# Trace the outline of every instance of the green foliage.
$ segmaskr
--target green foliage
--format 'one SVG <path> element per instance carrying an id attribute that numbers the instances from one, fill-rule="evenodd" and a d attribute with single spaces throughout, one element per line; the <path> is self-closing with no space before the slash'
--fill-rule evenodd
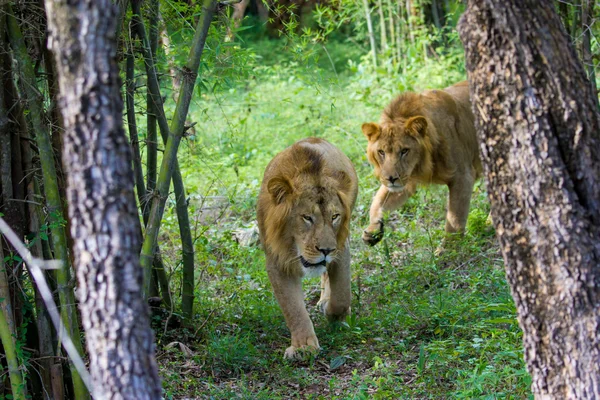
<path id="1" fill-rule="evenodd" d="M 225 196 L 227 207 L 217 225 L 201 222 L 212 205 L 191 201 L 191 214 L 198 222 L 196 252 L 199 267 L 197 326 L 203 327 L 187 343 L 197 352 L 199 359 L 180 363 L 191 363 L 197 384 L 175 377 L 165 379 L 173 397 L 199 395 L 206 390 L 215 398 L 349 398 L 386 398 L 445 397 L 470 398 L 491 395 L 508 398 L 523 398 L 529 394 L 529 382 L 521 354 L 521 338 L 492 231 L 486 220 L 489 209 L 482 183 L 476 189 L 467 234 L 453 250 L 438 258 L 433 254 L 442 236 L 446 189 L 435 187 L 421 189 L 405 208 L 392 216 L 383 246 L 367 249 L 358 238 L 366 222 L 368 206 L 377 186 L 364 155 L 365 143 L 359 128 L 362 121 L 376 120 L 381 109 L 398 90 L 393 87 L 393 78 L 365 68 L 327 83 L 316 73 L 315 80 L 306 80 L 310 73 L 290 59 L 287 63 L 261 67 L 255 80 L 226 92 L 212 93 L 193 113 L 207 129 L 190 139 L 181 156 L 182 170 L 192 195 Z M 355 164 L 360 178 L 360 195 L 352 222 L 353 278 L 353 315 L 342 328 L 331 328 L 314 308 L 320 292 L 317 280 L 306 282 L 307 301 L 323 350 L 316 358 L 290 365 L 282 361 L 283 350 L 289 345 L 289 335 L 264 270 L 264 258 L 261 249 L 240 247 L 232 238 L 234 229 L 246 227 L 254 218 L 255 201 L 264 167 L 277 152 L 305 136 L 321 136 L 342 148 Z M 177 245 L 175 218 L 167 215 L 166 236 L 169 250 Z M 426 73 L 406 78 L 415 89 L 425 87 Z M 173 332 L 159 339 L 166 344 Z M 175 368 L 164 362 L 163 371 Z"/>
<path id="2" fill-rule="evenodd" d="M 461 45 L 452 27 L 461 11 L 460 2 L 446 2 L 454 6 L 442 30 L 423 25 L 423 17 L 414 17 L 413 41 L 406 36 L 401 44 L 402 56 L 393 61 L 390 52 L 381 52 L 377 67 L 371 62 L 361 3 L 343 0 L 329 7 L 318 6 L 311 20 L 290 18 L 278 40 L 267 38 L 265 24 L 254 17 L 246 18 L 231 42 L 223 43 L 224 27 L 213 27 L 199 82 L 200 87 L 190 109 L 190 120 L 198 124 L 184 141 L 178 157 L 188 192 L 196 256 L 197 273 L 195 318 L 192 327 L 176 330 L 158 329 L 159 357 L 167 398 L 191 397 L 272 399 L 277 398 L 341 399 L 434 398 L 526 398 L 531 384 L 521 355 L 521 337 L 493 231 L 487 220 L 489 208 L 483 183 L 476 184 L 467 233 L 439 257 L 434 254 L 443 236 L 446 187 L 421 188 L 403 209 L 389 216 L 389 227 L 379 247 L 366 247 L 359 238 L 366 225 L 370 201 L 378 186 L 364 153 L 366 142 L 360 130 L 361 122 L 377 120 L 383 107 L 401 91 L 444 87 L 466 78 Z M 315 308 L 320 292 L 318 279 L 305 282 L 306 301 L 323 351 L 300 362 L 283 362 L 282 355 L 291 340 L 265 272 L 263 251 L 257 247 L 241 247 L 234 238 L 237 230 L 253 227 L 256 200 L 264 168 L 274 155 L 297 140 L 310 136 L 323 137 L 342 149 L 353 161 L 359 177 L 359 196 L 351 224 L 353 314 L 343 323 L 332 327 Z M 161 248 L 175 294 L 180 291 L 181 257 L 174 202 L 167 205 L 161 236 Z M 175 54 L 184 53 L 190 34 L 187 21 L 165 14 Z M 187 344 L 192 354 L 165 346 L 175 341 Z M 426 2 L 415 1 L 418 7 L 426 7 Z"/>

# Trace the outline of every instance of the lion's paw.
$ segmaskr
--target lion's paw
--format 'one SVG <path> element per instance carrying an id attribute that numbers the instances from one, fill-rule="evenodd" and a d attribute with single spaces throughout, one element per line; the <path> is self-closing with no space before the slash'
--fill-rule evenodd
<path id="1" fill-rule="evenodd" d="M 284 359 L 293 360 L 300 360 L 304 359 L 308 355 L 315 355 L 320 351 L 320 347 L 317 340 L 315 336 L 314 338 L 310 338 L 304 341 L 305 343 L 296 346 L 292 345 L 286 349 L 284 355 Z"/>
<path id="2" fill-rule="evenodd" d="M 379 227 L 373 228 L 369 227 L 364 231 L 363 232 L 362 239 L 367 245 L 372 246 L 373 246 L 380 242 L 383 237 L 383 232 L 384 234 L 383 227 Z"/>
<path id="3" fill-rule="evenodd" d="M 343 322 L 346 318 L 351 312 L 350 306 L 344 307 L 340 306 L 336 307 L 328 307 L 329 303 L 329 298 L 325 299 L 321 299 L 317 304 L 317 306 L 323 314 L 327 318 L 329 322 L 333 323 L 334 322 Z"/>
<path id="4" fill-rule="evenodd" d="M 439 245 L 434 252 L 435 257 L 439 257 L 443 255 L 446 251 L 445 246 L 444 248 L 444 243 L 443 243 Z"/>
<path id="5" fill-rule="evenodd" d="M 326 313 L 327 305 L 329 301 L 329 298 L 321 298 L 317 303 L 316 305 L 319 310 L 325 315 Z"/>

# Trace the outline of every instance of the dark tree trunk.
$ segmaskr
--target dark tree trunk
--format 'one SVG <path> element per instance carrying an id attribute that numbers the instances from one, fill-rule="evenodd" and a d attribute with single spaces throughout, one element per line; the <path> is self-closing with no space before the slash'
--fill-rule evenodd
<path id="1" fill-rule="evenodd" d="M 464 44 L 472 98 L 493 218 L 505 263 L 507 276 L 516 304 L 523 335 L 526 362 L 533 379 L 532 389 L 537 399 L 600 399 L 600 312 L 600 167 L 600 121 L 597 98 L 551 3 L 545 0 L 470 0 L 458 29 Z"/>
<path id="2" fill-rule="evenodd" d="M 150 328 L 148 308 L 143 299 L 143 277 L 139 262 L 139 225 L 133 189 L 133 176 L 130 151 L 122 124 L 122 105 L 118 68 L 116 63 L 117 45 L 115 36 L 116 8 L 111 0 L 55 0 L 46 2 L 52 49 L 55 53 L 60 89 L 60 105 L 65 127 L 63 154 L 67 179 L 67 195 L 79 287 L 80 304 L 96 398 L 119 398 L 158 399 L 161 395 L 160 381 L 154 356 L 153 334 Z"/>

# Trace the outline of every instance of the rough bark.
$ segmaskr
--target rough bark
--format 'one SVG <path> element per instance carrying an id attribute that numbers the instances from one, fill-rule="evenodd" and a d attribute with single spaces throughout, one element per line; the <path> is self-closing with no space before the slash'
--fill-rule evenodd
<path id="1" fill-rule="evenodd" d="M 55 54 L 60 88 L 60 106 L 65 126 L 64 150 L 70 218 L 79 287 L 78 291 L 90 362 L 90 366 L 97 398 L 124 399 L 157 399 L 162 396 L 154 352 L 153 334 L 150 328 L 148 305 L 143 301 L 143 277 L 139 262 L 139 238 L 130 151 L 122 124 L 122 100 L 120 96 L 120 81 L 116 62 L 117 46 L 115 34 L 116 8 L 111 0 L 55 0 L 46 2 L 52 49 Z"/>
<path id="2" fill-rule="evenodd" d="M 551 2 L 540 0 L 471 0 L 458 27 L 465 49 L 473 105 L 493 218 L 505 263 L 507 276 L 517 308 L 519 322 L 522 329 L 526 362 L 533 379 L 532 390 L 538 399 L 600 399 L 600 313 L 600 240 L 600 133 L 600 119 L 597 99 Z"/>

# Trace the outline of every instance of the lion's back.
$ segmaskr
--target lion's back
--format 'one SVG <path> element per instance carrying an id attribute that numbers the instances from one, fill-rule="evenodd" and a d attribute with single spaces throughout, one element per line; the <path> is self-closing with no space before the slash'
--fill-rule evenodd
<path id="1" fill-rule="evenodd" d="M 458 172 L 469 166 L 472 167 L 477 175 L 480 175 L 482 171 L 478 145 L 474 123 L 474 116 L 472 112 L 468 82 L 463 81 L 441 90 L 429 91 L 440 100 L 431 104 L 436 110 L 430 111 L 439 134 L 444 136 L 450 151 L 453 166 Z"/>

